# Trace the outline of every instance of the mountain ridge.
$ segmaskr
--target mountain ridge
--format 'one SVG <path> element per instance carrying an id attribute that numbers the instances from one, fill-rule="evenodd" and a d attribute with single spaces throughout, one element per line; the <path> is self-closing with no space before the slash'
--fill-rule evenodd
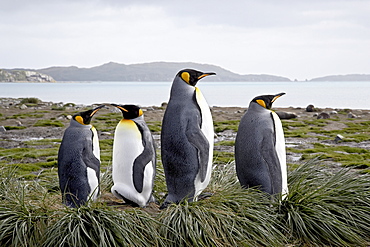
<path id="1" fill-rule="evenodd" d="M 348 74 L 346 75 L 330 75 L 322 77 L 314 78 L 309 81 L 370 81 L 370 75 L 368 74 Z"/>
<path id="2" fill-rule="evenodd" d="M 286 77 L 264 74 L 239 74 L 235 73 L 216 65 L 190 62 L 170 62 L 159 61 L 146 63 L 128 64 L 110 62 L 88 68 L 73 66 L 55 66 L 39 69 L 25 69 L 21 68 L 13 69 L 0 69 L 14 75 L 0 77 L 0 81 L 7 82 L 12 81 L 16 82 L 25 81 L 35 81 L 35 79 L 40 80 L 46 76 L 50 76 L 50 81 L 46 79 L 42 82 L 53 82 L 57 81 L 61 82 L 66 81 L 123 81 L 121 82 L 129 81 L 133 82 L 138 81 L 172 81 L 175 76 L 180 69 L 190 68 L 206 72 L 215 72 L 217 76 L 208 77 L 204 80 L 212 81 L 233 82 L 280 82 L 284 81 L 288 82 L 293 81 Z M 324 81 L 370 81 L 370 74 L 348 74 L 346 75 L 331 75 L 304 80 L 307 82 Z M 24 71 L 29 71 L 26 73 L 38 73 L 33 78 L 29 77 L 25 80 Z"/>
<path id="3" fill-rule="evenodd" d="M 50 75 L 57 81 L 172 81 L 175 76 L 180 69 L 191 68 L 206 72 L 215 72 L 218 76 L 206 78 L 209 81 L 291 81 L 289 78 L 271 75 L 255 75 L 251 74 L 245 75 L 234 73 L 219 66 L 214 65 L 189 62 L 157 62 L 134 64 L 127 65 L 113 62 L 109 62 L 102 65 L 89 68 L 79 68 L 75 66 L 61 67 L 52 67 L 36 70 L 38 72 Z"/>

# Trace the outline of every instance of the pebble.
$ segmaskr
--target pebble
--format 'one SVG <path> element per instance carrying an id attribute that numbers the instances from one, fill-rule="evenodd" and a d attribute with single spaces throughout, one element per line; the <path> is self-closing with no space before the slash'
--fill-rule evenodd
<path id="1" fill-rule="evenodd" d="M 349 114 L 348 112 L 347 118 L 357 118 L 357 116 L 351 112 Z"/>
<path id="2" fill-rule="evenodd" d="M 315 108 L 314 109 L 314 105 L 311 104 L 306 107 L 306 112 L 313 112 Z"/>
<path id="3" fill-rule="evenodd" d="M 24 110 L 28 108 L 25 104 L 22 104 L 20 107 L 20 109 Z"/>
<path id="4" fill-rule="evenodd" d="M 322 112 L 317 116 L 317 119 L 329 119 L 330 117 L 330 115 L 328 113 Z"/>
<path id="5" fill-rule="evenodd" d="M 341 141 L 345 138 L 341 135 L 339 134 L 335 137 L 334 141 L 337 143 L 340 141 Z"/>
<path id="6" fill-rule="evenodd" d="M 101 132 L 101 135 L 111 135 L 111 133 L 109 132 Z"/>

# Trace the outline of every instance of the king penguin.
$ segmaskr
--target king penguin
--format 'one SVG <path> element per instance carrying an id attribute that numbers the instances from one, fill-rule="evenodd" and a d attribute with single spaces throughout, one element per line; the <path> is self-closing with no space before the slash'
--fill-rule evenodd
<path id="1" fill-rule="evenodd" d="M 285 144 L 283 129 L 281 122 L 277 114 L 271 110 L 272 104 L 276 99 L 286 93 L 280 93 L 275 95 L 264 95 L 255 97 L 250 103 L 247 111 L 240 122 L 235 141 L 235 160 L 237 176 L 241 185 L 246 188 L 251 187 L 257 187 L 262 191 L 272 194 L 282 194 L 284 198 L 288 192 Z"/>
<path id="2" fill-rule="evenodd" d="M 123 118 L 118 124 L 115 131 L 113 147 L 112 174 L 114 184 L 110 191 L 118 198 L 122 199 L 127 203 L 137 206 L 144 207 L 150 202 L 154 202 L 155 200 L 152 194 L 156 169 L 156 150 L 154 141 L 151 133 L 144 119 L 143 112 L 137 105 L 121 105 L 111 104 L 122 111 Z"/>
<path id="3" fill-rule="evenodd" d="M 169 101 L 162 121 L 161 140 L 161 153 L 167 186 L 168 194 L 161 208 L 165 208 L 171 203 L 178 203 L 184 199 L 191 201 L 196 201 L 201 192 L 207 187 L 211 176 L 213 155 L 214 133 L 212 116 L 208 105 L 199 88 L 195 87 L 198 81 L 203 78 L 210 75 L 215 75 L 215 73 L 205 73 L 190 69 L 185 69 L 178 72 L 172 84 Z"/>
<path id="4" fill-rule="evenodd" d="M 71 120 L 70 125 L 65 131 L 63 137 L 58 153 L 58 172 L 59 182 L 64 204 L 70 207 L 78 207 L 85 204 L 89 199 L 96 200 L 99 194 L 100 168 L 100 152 L 98 136 L 95 128 L 90 123 L 91 120 L 95 113 L 106 105 L 101 105 L 94 109 L 78 113 L 73 116 Z"/>

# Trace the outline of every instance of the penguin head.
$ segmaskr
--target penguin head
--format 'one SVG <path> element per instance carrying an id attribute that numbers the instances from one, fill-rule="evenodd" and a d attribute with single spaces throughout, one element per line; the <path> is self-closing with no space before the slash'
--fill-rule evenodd
<path id="1" fill-rule="evenodd" d="M 96 108 L 75 114 L 72 118 L 73 119 L 79 123 L 83 125 L 87 125 L 90 124 L 92 118 L 97 111 L 104 107 L 105 107 L 105 105 L 101 105 Z"/>
<path id="2" fill-rule="evenodd" d="M 252 101 L 267 109 L 271 109 L 272 105 L 272 104 L 276 99 L 285 94 L 286 93 L 278 93 L 280 94 L 270 95 L 264 95 L 255 97 Z"/>
<path id="3" fill-rule="evenodd" d="M 138 106 L 134 105 L 123 105 L 111 104 L 111 105 L 116 107 L 121 110 L 122 114 L 124 119 L 133 119 L 139 117 L 143 115 L 143 111 Z"/>
<path id="4" fill-rule="evenodd" d="M 196 70 L 190 69 L 186 69 L 179 71 L 177 75 L 179 77 L 188 84 L 192 86 L 195 86 L 199 80 L 207 76 L 211 75 L 215 75 L 217 74 L 213 72 L 205 73 Z"/>

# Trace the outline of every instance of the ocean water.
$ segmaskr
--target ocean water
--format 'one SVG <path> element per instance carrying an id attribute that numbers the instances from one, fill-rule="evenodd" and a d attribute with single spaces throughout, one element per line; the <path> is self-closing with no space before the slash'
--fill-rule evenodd
<path id="1" fill-rule="evenodd" d="M 370 82 L 209 82 L 205 80 L 198 82 L 197 86 L 203 93 L 210 106 L 238 106 L 247 107 L 252 99 L 256 96 L 266 94 L 274 94 L 282 92 L 287 93 L 274 103 L 274 107 L 305 107 L 310 104 L 320 108 L 330 107 L 335 108 L 370 109 Z M 82 104 L 88 105 L 96 103 L 136 104 L 142 106 L 159 106 L 164 102 L 168 102 L 172 82 L 74 82 L 72 83 L 66 82 L 64 83 L 0 83 L 0 97 L 9 97 L 13 98 L 28 97 L 35 97 L 45 101 Z"/>

